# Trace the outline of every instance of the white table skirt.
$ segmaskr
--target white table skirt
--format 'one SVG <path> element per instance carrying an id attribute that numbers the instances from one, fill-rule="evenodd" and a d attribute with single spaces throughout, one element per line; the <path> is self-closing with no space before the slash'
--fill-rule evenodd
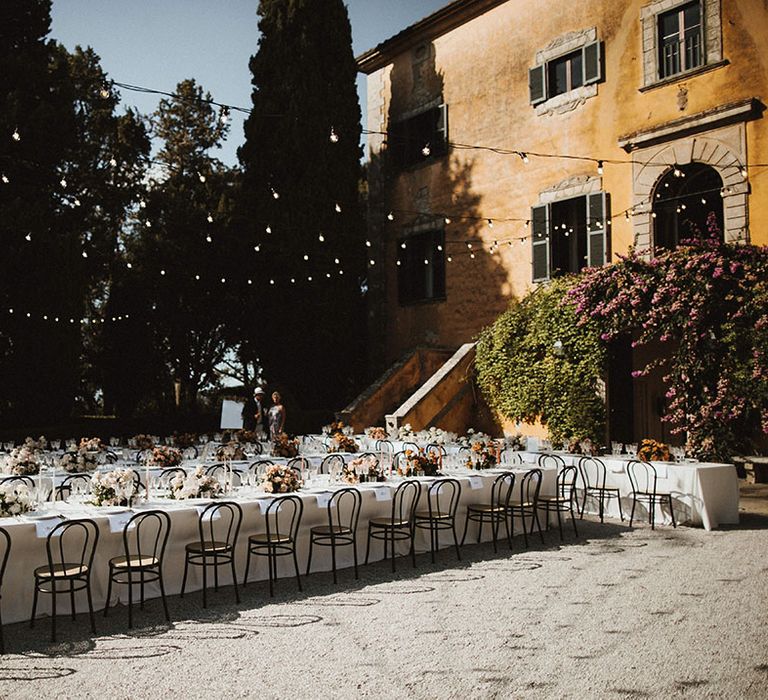
<path id="1" fill-rule="evenodd" d="M 739 486 L 735 466 L 730 464 L 684 462 L 686 463 L 653 462 L 658 474 L 657 491 L 671 493 L 675 518 L 678 523 L 687 523 L 711 530 L 722 524 L 739 524 Z M 626 470 L 628 458 L 606 457 L 599 458 L 607 467 L 606 485 L 620 488 L 621 506 L 624 515 L 628 520 L 632 505 L 632 489 Z M 672 523 L 667 504 L 660 504 L 656 511 L 656 523 Z M 616 498 L 607 500 L 605 514 L 611 517 L 619 518 L 619 507 Z M 556 453 L 569 465 L 577 465 L 582 456 L 564 453 Z M 647 504 L 639 502 L 634 515 L 636 519 L 648 519 Z M 537 453 L 520 452 L 521 457 L 528 462 L 536 462 L 541 454 Z M 598 512 L 597 499 L 587 498 L 587 512 Z M 577 483 L 581 495 L 582 484 L 580 478 Z"/>
<path id="2" fill-rule="evenodd" d="M 12 539 L 12 546 L 2 590 L 2 614 L 5 624 L 30 619 L 33 591 L 33 569 L 46 564 L 45 538 L 38 538 L 35 521 L 21 518 L 0 518 L 0 525 L 8 530 Z M 182 501 L 158 500 L 147 505 L 166 510 L 171 518 L 171 530 L 163 570 L 167 595 L 180 593 L 184 568 L 185 544 L 199 540 L 197 507 Z M 48 506 L 69 518 L 88 517 L 96 521 L 101 532 L 93 566 L 92 591 L 95 609 L 104 609 L 109 559 L 123 554 L 122 533 L 111 531 L 109 518 L 96 507 L 58 502 Z M 259 502 L 260 492 L 250 491 L 234 498 L 243 508 L 243 519 L 237 547 L 236 562 L 239 586 L 245 571 L 248 535 L 264 532 L 265 523 Z M 457 516 L 458 538 L 462 536 L 468 503 L 488 502 L 496 472 L 465 472 L 460 475 L 451 475 L 459 479 L 462 489 Z M 364 561 L 368 522 L 373 517 L 390 516 L 392 500 L 377 500 L 373 489 L 386 484 L 394 493 L 397 480 L 382 484 L 360 485 L 363 498 L 358 531 L 358 554 L 360 565 Z M 297 494 L 303 499 L 304 510 L 297 546 L 300 573 L 304 574 L 309 548 L 310 527 L 327 523 L 327 508 L 319 507 L 317 495 L 301 491 Z M 329 547 L 314 547 L 311 571 L 329 571 L 332 567 Z M 268 579 L 266 557 L 252 557 L 248 582 Z M 191 566 L 187 583 L 187 593 L 200 590 L 202 583 L 200 567 Z M 340 547 L 337 552 L 337 568 L 347 568 L 353 565 L 352 547 Z M 292 557 L 278 557 L 278 574 L 281 578 L 294 576 Z M 555 469 L 544 470 L 542 493 L 554 494 Z M 417 529 L 416 552 L 429 551 L 428 532 Z M 127 599 L 127 586 L 114 586 L 110 605 Z M 371 562 L 383 558 L 383 542 L 373 540 L 371 546 Z M 50 612 L 50 595 L 42 595 L 38 604 L 38 615 Z M 59 614 L 69 613 L 69 596 L 61 595 L 57 603 Z M 220 584 L 231 584 L 231 574 L 227 566 L 219 569 Z M 453 546 L 453 541 L 449 532 L 441 532 L 440 547 Z M 476 542 L 477 524 L 469 524 L 468 542 Z M 147 584 L 147 597 L 159 597 L 157 584 Z M 80 612 L 87 610 L 84 594 L 78 594 L 77 605 Z M 408 543 L 398 543 L 398 554 L 407 554 Z M 518 497 L 520 478 L 526 468 L 516 468 Z M 484 527 L 483 540 L 491 540 L 491 527 Z M 515 522 L 515 534 L 521 534 L 520 521 Z M 426 482 L 422 489 L 422 505 L 426 489 Z M 471 488 L 471 478 L 480 488 Z"/>

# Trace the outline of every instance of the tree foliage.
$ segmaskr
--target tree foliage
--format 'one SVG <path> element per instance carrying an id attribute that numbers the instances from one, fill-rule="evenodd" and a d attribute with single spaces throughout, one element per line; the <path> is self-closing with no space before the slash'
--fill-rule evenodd
<path id="1" fill-rule="evenodd" d="M 237 326 L 242 352 L 259 358 L 269 382 L 287 388 L 308 407 L 338 408 L 354 391 L 363 371 L 365 323 L 361 283 L 364 276 L 364 229 L 358 194 L 360 171 L 360 114 L 355 83 L 357 69 L 352 52 L 350 23 L 342 0 L 262 0 L 259 6 L 260 47 L 251 60 L 253 110 L 245 125 L 246 140 L 239 153 L 244 173 L 237 228 L 242 261 L 257 277 L 256 293 L 238 306 Z"/>
<path id="2" fill-rule="evenodd" d="M 566 303 L 568 290 L 575 284 L 575 277 L 554 279 L 549 285 L 537 288 L 521 300 L 514 300 L 509 309 L 481 333 L 477 344 L 476 363 L 478 383 L 490 406 L 500 415 L 510 420 L 532 423 L 539 420 L 547 427 L 553 442 L 589 439 L 600 445 L 605 437 L 605 405 L 600 395 L 606 360 L 606 353 L 594 324 L 580 323 L 572 305 Z"/>

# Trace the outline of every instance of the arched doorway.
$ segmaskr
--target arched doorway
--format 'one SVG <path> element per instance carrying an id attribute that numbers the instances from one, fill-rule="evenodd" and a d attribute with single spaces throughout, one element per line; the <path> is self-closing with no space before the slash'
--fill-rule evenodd
<path id="1" fill-rule="evenodd" d="M 720 174 L 712 167 L 703 163 L 693 162 L 687 165 L 677 166 L 667 171 L 660 179 L 653 195 L 654 248 L 674 249 L 683 241 L 695 238 L 711 238 L 712 228 L 716 227 L 718 240 L 723 240 L 723 204 L 721 192 L 723 184 Z"/>

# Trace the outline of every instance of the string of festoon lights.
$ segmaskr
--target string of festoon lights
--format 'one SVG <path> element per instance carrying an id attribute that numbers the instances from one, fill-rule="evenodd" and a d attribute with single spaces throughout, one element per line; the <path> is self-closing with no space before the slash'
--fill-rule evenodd
<path id="1" fill-rule="evenodd" d="M 520 233 L 494 238 L 491 244 L 487 246 L 487 238 L 476 237 L 444 240 L 445 246 L 460 247 L 457 251 L 446 252 L 446 261 L 451 263 L 455 255 L 467 255 L 472 259 L 476 259 L 476 251 L 487 249 L 490 253 L 500 252 L 502 244 L 512 248 L 516 242 L 522 244 L 532 238 L 530 218 L 497 216 L 481 214 L 469 215 L 458 212 L 427 213 L 403 209 L 394 209 L 387 212 L 378 212 L 379 219 L 402 226 L 408 226 L 407 216 L 413 222 L 428 219 L 448 225 L 456 221 L 481 223 L 491 229 L 498 225 L 521 224 L 525 229 Z M 518 158 L 523 165 L 528 165 L 532 159 L 556 159 L 594 163 L 598 175 L 603 175 L 606 165 L 640 164 L 632 159 L 603 158 L 561 153 L 550 153 L 453 142 L 449 141 L 444 145 L 455 150 L 480 150 Z M 106 99 L 110 97 L 114 87 L 132 91 L 162 95 L 181 101 L 206 103 L 221 108 L 219 119 L 226 123 L 232 110 L 250 115 L 252 109 L 200 97 L 190 99 L 175 93 L 111 80 L 100 88 L 100 96 Z M 274 286 L 284 282 L 292 286 L 302 282 L 314 282 L 344 274 L 340 259 L 336 256 L 332 273 L 328 271 L 298 276 L 294 275 L 283 280 L 273 276 L 267 279 L 268 284 Z M 654 201 L 650 197 L 622 211 L 604 217 L 605 225 L 610 227 L 613 220 L 622 217 L 629 221 L 636 212 Z M 748 169 L 768 168 L 768 164 L 754 163 L 747 165 L 736 164 L 727 165 L 722 169 L 735 168 L 745 181 L 749 174 Z M 199 282 L 209 280 L 219 284 L 231 284 L 235 280 L 189 272 L 189 277 Z M 711 195 L 713 191 L 663 198 L 657 193 L 656 204 L 701 195 Z M 81 207 L 80 193 L 61 192 L 71 207 Z M 363 129 L 362 134 L 383 136 L 389 144 L 398 138 L 386 132 Z M 42 319 L 75 324 L 78 319 L 44 314 Z M 373 243 L 366 239 L 365 244 L 368 255 L 368 267 L 375 267 L 376 261 L 372 254 Z M 330 143 L 338 143 L 343 136 L 331 125 L 328 137 Z M 554 231 L 563 230 L 565 236 L 580 231 L 563 223 L 554 227 Z M 92 323 L 116 322 L 128 319 L 128 315 L 93 320 Z M 676 177 L 686 177 L 678 163 L 670 163 L 666 166 L 671 168 Z M 0 186 L 10 184 L 10 179 L 0 163 Z M 432 145 L 426 142 L 420 152 L 425 160 L 431 157 Z M 11 134 L 11 141 L 22 141 L 22 133 L 17 126 Z M 332 202 L 327 205 L 337 213 L 343 212 L 339 202 Z M 280 191 L 270 186 L 270 194 L 275 201 L 280 199 Z M 205 235 L 206 242 L 211 244 L 216 240 L 210 228 Z M 213 213 L 209 212 L 204 221 L 210 225 L 216 223 Z M 731 194 L 731 188 L 724 185 L 719 194 L 724 197 Z M 158 270 L 159 278 L 172 278 L 164 268 Z M 272 225 L 268 223 L 264 227 L 264 234 L 269 235 L 274 232 Z M 62 174 L 60 184 L 63 191 L 68 187 L 66 176 Z M 168 164 L 148 158 L 149 163 L 169 168 Z M 253 244 L 254 253 L 259 253 L 263 242 L 257 241 Z M 110 167 L 119 168 L 119 162 L 113 157 L 109 161 Z M 326 236 L 320 231 L 317 237 L 319 243 L 325 242 Z M 200 171 L 197 175 L 202 183 L 206 181 L 206 175 Z M 254 279 L 244 278 L 244 285 L 254 285 Z M 302 255 L 304 262 L 310 262 L 310 252 Z M 138 209 L 146 208 L 145 200 L 139 200 Z M 600 220 L 593 223 L 596 230 L 604 225 Z M 152 223 L 148 218 L 143 224 L 151 229 Z M 436 244 L 437 252 L 442 252 L 443 244 Z M 31 242 L 31 233 L 27 233 L 24 240 Z M 86 324 L 89 319 L 79 319 L 80 324 Z M 398 244 L 403 248 L 407 247 L 407 241 Z M 87 250 L 83 249 L 82 256 L 88 258 Z M 130 270 L 133 264 L 126 260 L 126 265 Z M 278 119 L 283 115 L 267 115 Z M 21 316 L 31 317 L 28 311 Z M 401 264 L 399 257 L 395 263 Z M 16 310 L 8 310 L 12 315 Z"/>

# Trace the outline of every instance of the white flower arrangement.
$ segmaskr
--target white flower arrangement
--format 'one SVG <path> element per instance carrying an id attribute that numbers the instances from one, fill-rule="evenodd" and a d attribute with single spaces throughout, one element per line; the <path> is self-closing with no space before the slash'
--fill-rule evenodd
<path id="1" fill-rule="evenodd" d="M 243 445 L 236 441 L 231 441 L 219 446 L 216 450 L 216 459 L 223 462 L 245 460 L 246 457 Z"/>
<path id="2" fill-rule="evenodd" d="M 476 443 L 486 443 L 492 441 L 492 438 L 488 435 L 482 432 L 477 432 L 470 427 L 467 431 L 466 435 L 460 437 L 456 440 L 462 447 L 471 447 Z"/>
<path id="3" fill-rule="evenodd" d="M 0 517 L 12 517 L 27 512 L 32 509 L 33 503 L 27 486 L 23 484 L 6 484 L 0 486 Z"/>
<path id="4" fill-rule="evenodd" d="M 34 475 L 39 473 L 40 467 L 40 454 L 43 450 L 46 443 L 45 437 L 41 436 L 37 441 L 30 437 L 25 438 L 24 444 L 12 450 L 8 460 L 8 468 L 11 473 L 17 475 Z"/>
<path id="5" fill-rule="evenodd" d="M 92 497 L 92 504 L 98 506 L 130 506 L 138 492 L 134 471 L 127 469 L 118 469 L 105 473 L 96 472 L 91 479 L 90 486 Z"/>
<path id="6" fill-rule="evenodd" d="M 261 478 L 262 482 L 263 490 L 268 493 L 285 493 L 297 491 L 301 488 L 303 482 L 295 470 L 291 469 L 284 465 L 273 465 L 268 467 Z"/>
<path id="7" fill-rule="evenodd" d="M 84 452 L 100 452 L 105 450 L 105 447 L 99 437 L 86 438 L 81 438 L 78 446 L 78 450 Z"/>
<path id="8" fill-rule="evenodd" d="M 82 473 L 95 471 L 98 466 L 98 452 L 82 450 L 79 448 L 67 452 L 62 456 L 59 462 L 59 466 L 65 471 L 71 473 Z"/>
<path id="9" fill-rule="evenodd" d="M 203 467 L 197 467 L 195 471 L 185 476 L 181 474 L 174 476 L 169 483 L 170 491 L 170 498 L 178 500 L 184 500 L 194 498 L 216 498 L 222 493 L 222 485 L 216 478 L 205 474 Z"/>

